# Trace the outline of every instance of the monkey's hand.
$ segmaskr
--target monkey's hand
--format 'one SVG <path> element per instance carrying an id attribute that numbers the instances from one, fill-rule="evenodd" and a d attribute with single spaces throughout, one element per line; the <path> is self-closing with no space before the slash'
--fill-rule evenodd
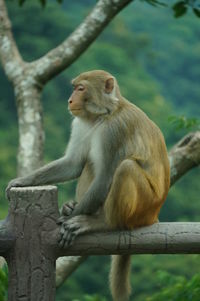
<path id="1" fill-rule="evenodd" d="M 18 178 L 11 180 L 8 184 L 8 185 L 6 189 L 6 196 L 9 201 L 10 198 L 10 189 L 13 187 L 20 187 L 24 186 L 22 182 L 23 182 L 22 179 L 24 178 Z"/>
<path id="2" fill-rule="evenodd" d="M 69 247 L 73 242 L 76 237 L 81 234 L 88 232 L 92 229 L 90 221 L 90 217 L 86 215 L 79 215 L 73 217 L 68 220 L 64 221 L 61 226 L 59 241 L 59 245 L 61 248 L 65 247 Z"/>
<path id="3" fill-rule="evenodd" d="M 67 217 L 71 215 L 75 208 L 77 204 L 77 202 L 73 200 L 71 200 L 67 202 L 63 204 L 63 205 L 60 212 L 62 216 L 63 215 Z"/>
<path id="4" fill-rule="evenodd" d="M 60 210 L 60 212 L 61 216 L 59 218 L 57 222 L 57 224 L 61 224 L 67 220 L 72 214 L 77 204 L 77 202 L 72 200 L 69 201 L 63 204 Z"/>

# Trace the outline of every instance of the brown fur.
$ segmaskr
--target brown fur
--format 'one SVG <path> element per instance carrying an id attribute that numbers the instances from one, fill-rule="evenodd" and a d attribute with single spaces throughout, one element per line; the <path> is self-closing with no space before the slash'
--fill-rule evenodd
<path id="1" fill-rule="evenodd" d="M 121 96 L 117 83 L 115 82 L 116 87 L 115 94 L 119 101 L 112 113 L 104 118 L 105 126 L 113 128 L 113 141 L 110 143 L 115 143 L 117 148 L 120 142 L 123 146 L 124 158 L 120 160 L 113 177 L 111 186 L 103 208 L 105 219 L 108 227 L 116 229 L 132 229 L 152 224 L 158 221 L 158 215 L 161 207 L 166 198 L 169 187 L 169 165 L 166 147 L 162 133 L 156 125 L 137 107 L 129 102 Z M 112 256 L 112 263 L 110 275 L 110 285 L 113 298 L 114 301 L 127 301 L 130 291 L 129 277 L 130 265 L 130 256 L 117 256 Z M 85 72 L 72 82 L 78 84 L 80 83 L 85 84 L 89 90 L 89 94 L 95 98 L 97 103 L 101 100 L 100 95 L 102 87 L 105 83 L 105 79 L 109 78 L 111 75 L 103 71 Z M 92 166 L 88 161 L 78 183 L 77 192 L 77 199 L 79 200 L 89 187 L 94 177 Z M 117 133 L 115 138 L 115 130 L 120 123 L 120 132 Z"/>
<path id="2" fill-rule="evenodd" d="M 110 287 L 113 298 L 114 301 L 127 301 L 131 292 L 131 289 L 129 281 L 130 270 L 131 266 L 131 256 L 129 255 L 114 255 L 112 256 L 110 273 L 109 277 Z"/>
<path id="3" fill-rule="evenodd" d="M 132 229 L 152 224 L 158 221 L 158 215 L 161 207 L 167 195 L 169 187 L 169 165 L 166 146 L 161 131 L 147 116 L 142 110 L 122 97 L 116 79 L 110 74 L 101 70 L 97 70 L 83 73 L 73 81 L 74 90 L 69 100 L 69 108 L 72 114 L 78 118 L 73 119 L 71 137 L 65 156 L 44 166 L 25 177 L 12 180 L 7 187 L 8 194 L 11 187 L 52 184 L 68 181 L 80 177 L 77 188 L 76 195 L 77 204 L 73 208 L 65 206 L 66 218 L 62 216 L 61 232 L 59 243 L 61 247 L 71 244 L 76 236 L 91 230 L 116 229 Z M 110 285 L 114 301 L 127 301 L 130 290 L 128 276 L 130 268 L 130 256 L 113 256 L 110 278 Z"/>

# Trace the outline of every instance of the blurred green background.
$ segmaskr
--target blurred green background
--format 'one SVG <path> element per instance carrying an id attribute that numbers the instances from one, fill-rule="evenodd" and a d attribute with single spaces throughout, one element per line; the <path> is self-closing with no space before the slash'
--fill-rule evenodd
<path id="1" fill-rule="evenodd" d="M 200 114 L 200 20 L 189 12 L 183 18 L 174 19 L 171 8 L 164 7 L 155 8 L 142 1 L 132 3 L 117 16 L 92 45 L 73 65 L 46 86 L 43 94 L 44 122 L 46 134 L 45 155 L 45 163 L 57 158 L 64 153 L 69 136 L 71 117 L 67 111 L 67 100 L 71 91 L 70 80 L 81 72 L 94 69 L 104 69 L 110 72 L 117 78 L 123 95 L 144 110 L 159 126 L 162 130 L 166 139 L 168 149 L 189 130 L 198 129 L 198 124 L 188 130 L 187 126 L 193 118 L 199 118 Z M 23 7 L 19 7 L 16 1 L 7 1 L 10 17 L 13 23 L 13 30 L 19 48 L 25 60 L 31 61 L 43 55 L 49 50 L 62 42 L 87 14 L 91 8 L 96 2 L 91 0 L 80 1 L 65 1 L 60 5 L 54 1 L 49 1 L 46 7 L 42 8 L 37 1 L 27 1 Z M 141 255 L 133 257 L 131 279 L 133 290 L 132 300 L 137 301 L 178 300 L 176 301 L 200 300 L 199 278 L 197 274 L 200 270 L 200 257 L 196 255 Z M 3 193 L 8 181 L 16 176 L 16 157 L 18 142 L 17 118 L 13 90 L 0 67 L 0 139 L 1 143 L 0 152 L 0 218 L 7 216 L 8 205 Z M 107 277 L 109 268 L 109 257 L 92 257 L 83 264 L 57 292 L 57 301 L 107 301 L 112 299 L 109 294 Z M 199 183 L 200 176 L 199 169 L 195 169 L 181 179 L 170 191 L 169 195 L 160 215 L 160 221 L 200 221 L 200 194 Z M 71 198 L 74 194 L 75 182 L 59 186 L 59 203 Z M 195 281 L 198 299 L 190 293 L 184 293 L 182 298 L 178 293 L 182 292 L 187 283 L 191 283 L 190 290 Z M 170 116 L 185 116 L 176 119 L 176 125 L 169 121 Z M 158 296 L 154 295 L 163 286 L 163 282 L 167 287 Z M 180 130 L 175 129 L 179 122 L 183 125 Z M 174 292 L 170 297 L 169 292 Z M 177 284 L 179 289 L 173 286 Z"/>

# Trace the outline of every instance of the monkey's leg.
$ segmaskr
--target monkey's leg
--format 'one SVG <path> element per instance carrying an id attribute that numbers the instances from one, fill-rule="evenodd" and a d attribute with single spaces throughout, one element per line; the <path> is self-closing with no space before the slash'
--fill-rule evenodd
<path id="1" fill-rule="evenodd" d="M 157 215 L 161 206 L 151 184 L 151 179 L 148 178 L 146 173 L 142 167 L 135 161 L 130 159 L 126 159 L 120 164 L 115 173 L 113 179 L 112 185 L 107 198 L 104 206 L 104 210 L 106 218 L 106 222 L 113 228 L 130 229 L 141 226 L 153 224 L 157 219 Z"/>
<path id="2" fill-rule="evenodd" d="M 139 225 L 147 223 L 153 223 L 152 215 L 147 211 L 151 212 L 150 205 L 154 206 L 154 195 L 149 182 L 146 177 L 145 171 L 133 160 L 125 159 L 118 167 L 114 175 L 112 185 L 105 203 L 104 210 L 106 217 L 106 221 L 112 228 L 119 229 L 131 229 Z M 110 274 L 110 287 L 113 299 L 113 301 L 128 301 L 131 290 L 129 277 L 131 265 L 131 255 L 113 255 L 112 260 Z"/>

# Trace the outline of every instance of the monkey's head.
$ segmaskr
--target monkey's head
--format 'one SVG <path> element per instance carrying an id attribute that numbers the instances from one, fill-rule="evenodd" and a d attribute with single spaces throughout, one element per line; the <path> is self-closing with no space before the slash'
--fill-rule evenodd
<path id="1" fill-rule="evenodd" d="M 72 81 L 72 83 L 74 90 L 68 101 L 68 107 L 72 114 L 79 117 L 96 119 L 100 116 L 112 114 L 119 106 L 120 92 L 116 81 L 114 77 L 110 74 L 104 71 L 100 70 L 95 70 L 87 72 L 81 74 Z"/>

